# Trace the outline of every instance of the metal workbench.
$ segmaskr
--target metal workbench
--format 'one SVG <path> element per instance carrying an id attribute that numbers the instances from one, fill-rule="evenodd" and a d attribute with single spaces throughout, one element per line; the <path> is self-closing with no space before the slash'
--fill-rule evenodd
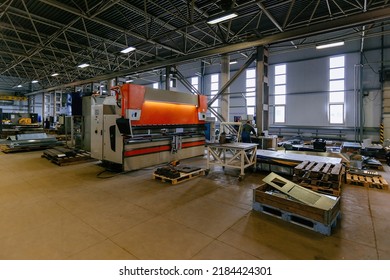
<path id="1" fill-rule="evenodd" d="M 334 164 L 338 164 L 342 162 L 341 158 L 321 156 L 312 155 L 295 153 L 288 153 L 275 151 L 263 150 L 258 150 L 257 153 L 258 170 L 278 173 L 293 176 L 295 166 L 304 161 L 321 162 Z"/>
<path id="2" fill-rule="evenodd" d="M 244 170 L 248 167 L 252 166 L 256 169 L 256 160 L 257 144 L 245 143 L 229 143 L 223 144 L 215 143 L 207 145 L 207 169 L 210 169 L 210 165 L 215 165 L 222 166 L 222 168 L 228 167 L 233 168 L 240 169 L 240 173 L 239 180 L 243 179 L 245 175 Z"/>
<path id="3" fill-rule="evenodd" d="M 305 161 L 325 162 L 326 163 L 336 164 L 341 163 L 342 159 L 341 158 L 321 156 L 304 154 L 293 153 L 289 153 L 274 151 L 262 150 L 257 151 L 257 156 L 259 161 L 272 161 L 281 163 L 285 165 L 290 165 L 294 166 L 298 163 Z"/>

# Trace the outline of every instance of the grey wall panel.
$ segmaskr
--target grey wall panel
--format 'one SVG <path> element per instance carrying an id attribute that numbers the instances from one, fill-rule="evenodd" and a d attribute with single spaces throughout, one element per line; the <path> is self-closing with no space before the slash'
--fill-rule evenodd
<path id="1" fill-rule="evenodd" d="M 327 125 L 327 108 L 326 104 L 327 100 L 327 94 L 296 94 L 298 95 L 287 96 L 286 117 L 286 125 L 325 126 Z"/>
<path id="2" fill-rule="evenodd" d="M 314 59 L 291 63 L 288 63 L 286 67 L 287 71 L 287 94 L 292 93 L 298 93 L 317 92 L 326 90 L 328 87 L 328 81 L 329 77 L 328 70 L 328 58 L 322 58 L 318 59 Z"/>

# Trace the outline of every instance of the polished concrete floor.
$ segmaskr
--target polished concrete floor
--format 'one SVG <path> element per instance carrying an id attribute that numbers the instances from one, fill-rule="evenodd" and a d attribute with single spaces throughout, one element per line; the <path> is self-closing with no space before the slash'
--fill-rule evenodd
<path id="1" fill-rule="evenodd" d="M 238 181 L 236 170 L 214 169 L 207 175 L 174 185 L 151 179 L 154 167 L 111 177 L 112 173 L 98 174 L 104 169 L 94 162 L 60 167 L 41 157 L 42 151 L 22 153 L 6 154 L 0 153 L 0 259 L 139 259 L 143 260 L 152 259 L 238 259 L 242 260 L 257 259 L 285 260 L 292 259 L 319 259 L 324 260 L 359 259 L 363 260 L 390 259 L 390 192 L 345 185 L 342 191 L 342 218 L 331 236 L 326 236 L 270 216 L 252 211 L 252 193 L 266 174 L 249 172 L 243 181 Z M 205 158 L 195 158 L 181 163 L 195 166 L 206 167 Z"/>

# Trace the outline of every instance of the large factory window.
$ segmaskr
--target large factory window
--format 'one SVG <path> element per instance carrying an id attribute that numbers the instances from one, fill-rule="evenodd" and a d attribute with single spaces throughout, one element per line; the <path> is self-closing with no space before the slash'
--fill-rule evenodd
<path id="1" fill-rule="evenodd" d="M 344 67 L 345 67 L 345 56 L 339 56 L 330 58 L 329 77 L 329 120 L 330 124 L 344 124 L 344 113 L 345 87 L 344 83 L 345 73 Z"/>
<path id="2" fill-rule="evenodd" d="M 197 76 L 193 77 L 191 77 L 191 84 L 198 92 L 199 90 L 199 77 Z"/>
<path id="3" fill-rule="evenodd" d="M 274 100 L 275 107 L 274 114 L 275 112 L 274 121 L 276 123 L 285 123 L 285 118 L 286 96 L 286 64 L 282 64 L 280 65 L 276 65 L 275 68 L 275 73 Z"/>
<path id="4" fill-rule="evenodd" d="M 211 77 L 211 82 L 210 99 L 211 99 L 218 93 L 219 87 L 219 74 L 212 74 Z M 219 100 L 217 99 L 216 99 L 211 106 L 211 107 L 217 111 L 218 111 L 219 104 Z"/>
<path id="5" fill-rule="evenodd" d="M 255 69 L 249 69 L 247 70 L 246 71 L 246 91 L 245 95 L 246 99 L 246 108 L 247 112 L 245 112 L 249 115 L 255 115 L 256 95 L 256 73 Z"/>

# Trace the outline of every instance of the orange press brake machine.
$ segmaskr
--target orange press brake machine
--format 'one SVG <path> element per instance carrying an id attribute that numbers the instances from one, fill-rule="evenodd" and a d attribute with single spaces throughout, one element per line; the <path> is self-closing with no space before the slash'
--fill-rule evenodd
<path id="1" fill-rule="evenodd" d="M 118 164 L 124 172 L 154 165 L 205 154 L 205 138 L 204 134 L 207 105 L 207 96 L 155 89 L 133 84 L 126 84 L 120 87 L 114 87 L 115 96 L 107 96 L 103 104 L 93 105 L 92 109 L 91 156 L 105 163 Z"/>

